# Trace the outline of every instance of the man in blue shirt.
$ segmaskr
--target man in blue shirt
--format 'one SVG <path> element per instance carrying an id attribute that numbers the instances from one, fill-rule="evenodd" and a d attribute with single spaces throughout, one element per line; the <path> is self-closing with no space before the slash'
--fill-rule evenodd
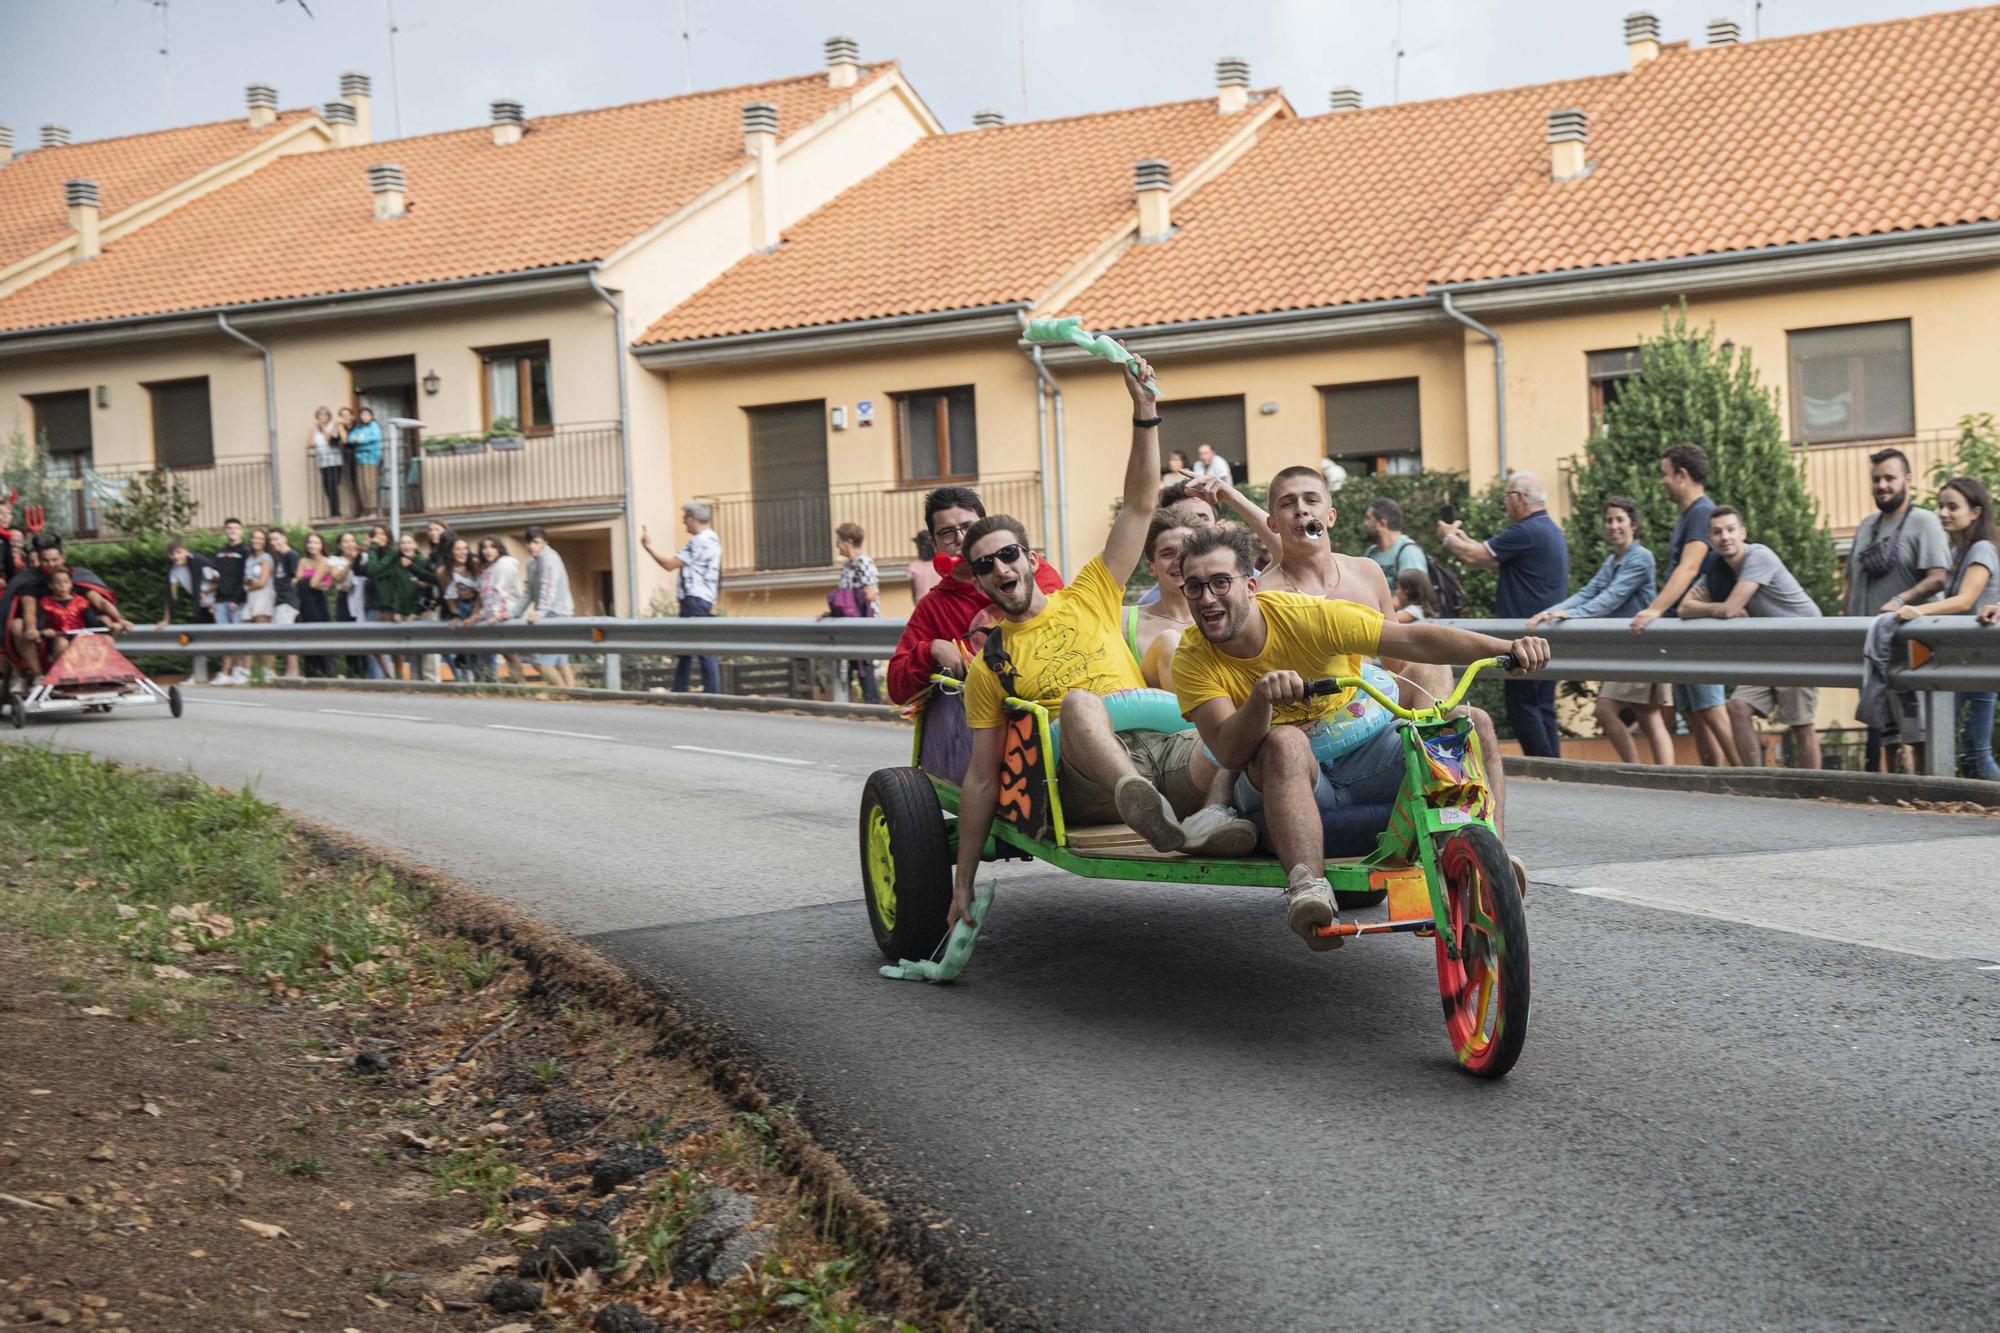
<path id="1" fill-rule="evenodd" d="M 1562 600 L 1569 592 L 1568 553 L 1565 536 L 1547 512 L 1546 488 L 1532 472 L 1516 472 L 1509 478 L 1502 498 L 1510 524 L 1485 543 L 1466 537 L 1460 523 L 1439 521 L 1438 531 L 1447 551 L 1470 564 L 1498 572 L 1498 584 L 1494 614 L 1499 619 L 1526 620 Z M 1503 686 L 1506 716 L 1526 756 L 1560 757 L 1560 735 L 1554 708 L 1555 682 L 1548 680 L 1508 679 Z"/>
<path id="2" fill-rule="evenodd" d="M 1637 634 L 1661 616 L 1675 616 L 1682 599 L 1702 576 L 1711 554 L 1709 524 L 1716 505 L 1705 493 L 1710 462 L 1704 449 L 1696 443 L 1677 443 L 1666 447 L 1659 461 L 1662 487 L 1681 512 L 1670 543 L 1663 581 L 1653 601 L 1631 619 L 1630 629 Z M 1673 688 L 1675 704 L 1686 719 L 1703 763 L 1709 766 L 1737 766 L 1739 762 L 1725 706 L 1725 692 L 1722 684 L 1676 684 Z"/>

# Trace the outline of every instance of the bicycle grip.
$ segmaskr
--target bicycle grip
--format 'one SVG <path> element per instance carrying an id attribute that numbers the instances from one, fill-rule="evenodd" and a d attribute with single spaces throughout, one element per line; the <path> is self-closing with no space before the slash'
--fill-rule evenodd
<path id="1" fill-rule="evenodd" d="M 1313 680 L 1305 684 L 1304 693 L 1307 698 L 1311 698 L 1334 694 L 1346 688 L 1339 679 L 1330 677 Z"/>
<path id="2" fill-rule="evenodd" d="M 1513 653 L 1509 652 L 1496 655 L 1494 661 L 1495 668 L 1508 673 L 1516 668 L 1517 661 Z"/>

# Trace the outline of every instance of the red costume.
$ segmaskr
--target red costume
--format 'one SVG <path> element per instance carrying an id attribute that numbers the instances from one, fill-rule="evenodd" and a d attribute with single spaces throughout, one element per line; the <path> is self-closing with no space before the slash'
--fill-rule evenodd
<path id="1" fill-rule="evenodd" d="M 939 584 L 915 604 L 888 667 L 889 699 L 903 705 L 923 692 L 936 668 L 929 651 L 933 640 L 957 641 L 965 636 L 979 613 L 993 604 L 974 583 L 952 576 L 961 560 L 943 553 L 934 558 L 934 566 L 942 576 Z M 1045 594 L 1064 587 L 1063 578 L 1051 563 L 1043 559 L 1036 566 L 1035 581 Z"/>
<path id="2" fill-rule="evenodd" d="M 91 607 L 87 597 L 74 591 L 67 601 L 59 601 L 53 594 L 45 595 L 38 599 L 39 629 L 75 633 L 86 628 L 85 618 Z"/>

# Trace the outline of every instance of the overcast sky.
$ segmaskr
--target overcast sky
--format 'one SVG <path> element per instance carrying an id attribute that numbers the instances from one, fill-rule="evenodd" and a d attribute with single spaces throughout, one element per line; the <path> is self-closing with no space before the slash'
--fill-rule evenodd
<path id="1" fill-rule="evenodd" d="M 721 87 L 818 69 L 823 38 L 838 33 L 857 37 L 865 60 L 898 59 L 946 126 L 964 128 L 977 108 L 995 106 L 1017 121 L 1205 95 L 1216 56 L 1247 56 L 1256 85 L 1280 84 L 1303 114 L 1323 111 L 1329 87 L 1352 83 L 1370 105 L 1390 100 L 1396 81 L 1397 0 L 1175 0 L 1088 4 L 1075 0 L 686 0 L 692 43 L 682 42 L 682 0 L 304 0 L 0 0 L 0 123 L 13 126 L 17 148 L 33 146 L 42 122 L 65 123 L 78 141 L 239 115 L 246 82 L 274 83 L 286 108 L 334 98 L 340 71 L 357 68 L 374 78 L 377 138 L 415 134 L 484 123 L 488 100 L 513 96 L 535 115 L 685 92 L 690 46 L 694 87 Z M 1622 13 L 1643 6 L 1660 15 L 1665 40 L 1700 39 L 1709 18 L 1730 17 L 1769 36 L 1919 14 L 1953 6 L 1925 0 L 1763 0 L 1681 0 L 1402 0 L 1400 97 L 1409 100 L 1615 70 L 1623 66 Z"/>

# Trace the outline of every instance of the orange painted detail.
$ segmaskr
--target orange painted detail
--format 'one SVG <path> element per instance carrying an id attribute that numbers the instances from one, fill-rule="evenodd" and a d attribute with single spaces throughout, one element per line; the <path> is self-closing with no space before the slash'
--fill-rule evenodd
<path id="1" fill-rule="evenodd" d="M 1401 868 L 1375 870 L 1370 873 L 1370 889 L 1388 891 L 1388 915 L 1391 920 L 1426 918 L 1432 916 L 1432 905 L 1426 880 L 1420 865 Z"/>

